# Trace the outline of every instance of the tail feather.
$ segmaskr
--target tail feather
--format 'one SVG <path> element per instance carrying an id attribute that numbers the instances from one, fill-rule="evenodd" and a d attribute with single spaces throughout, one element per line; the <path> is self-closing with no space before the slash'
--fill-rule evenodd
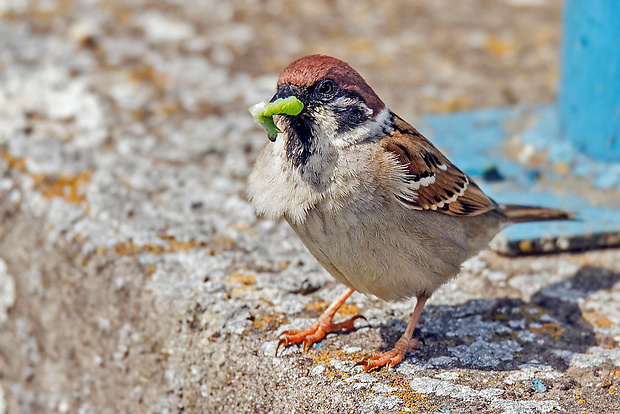
<path id="1" fill-rule="evenodd" d="M 574 220 L 575 218 L 573 213 L 560 210 L 541 207 L 527 206 L 508 204 L 500 204 L 499 208 L 511 222 L 516 223 L 534 222 L 543 221 L 570 220 Z"/>

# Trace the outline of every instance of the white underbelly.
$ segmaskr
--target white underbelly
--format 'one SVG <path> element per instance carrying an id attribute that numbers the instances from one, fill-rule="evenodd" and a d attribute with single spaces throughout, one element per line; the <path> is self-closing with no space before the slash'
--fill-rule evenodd
<path id="1" fill-rule="evenodd" d="M 357 212 L 353 214 L 345 209 L 339 214 L 322 214 L 319 210 L 313 209 L 308 212 L 305 222 L 293 227 L 309 250 L 317 259 L 336 279 L 357 291 L 373 295 L 388 301 L 401 300 L 414 296 L 431 294 L 441 285 L 458 273 L 460 262 L 456 265 L 447 263 L 439 257 L 433 242 L 422 236 L 420 232 L 412 227 L 416 221 L 406 223 L 400 218 L 379 215 L 375 212 L 368 216 Z M 466 252 L 459 252 L 465 261 Z"/>

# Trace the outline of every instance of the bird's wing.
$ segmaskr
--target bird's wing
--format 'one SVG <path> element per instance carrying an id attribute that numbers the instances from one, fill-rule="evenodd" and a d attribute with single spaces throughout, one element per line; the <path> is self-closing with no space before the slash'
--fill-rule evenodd
<path id="1" fill-rule="evenodd" d="M 395 195 L 404 207 L 420 210 L 431 210 L 454 216 L 475 216 L 496 209 L 496 204 L 464 173 L 453 164 L 429 141 L 413 127 L 394 114 L 394 129 L 392 133 L 381 140 L 381 144 L 385 151 L 394 155 L 396 160 L 403 172 L 404 187 Z"/>

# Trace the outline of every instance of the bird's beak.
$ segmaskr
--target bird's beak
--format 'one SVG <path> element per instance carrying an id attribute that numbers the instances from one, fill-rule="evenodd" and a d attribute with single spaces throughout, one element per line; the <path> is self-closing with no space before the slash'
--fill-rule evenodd
<path id="1" fill-rule="evenodd" d="M 291 96 L 295 96 L 295 93 L 294 93 L 290 84 L 286 84 L 281 87 L 271 99 L 270 102 L 272 103 L 279 99 L 283 99 L 287 98 Z"/>
<path id="2" fill-rule="evenodd" d="M 293 93 L 289 84 L 282 86 L 270 101 L 261 102 L 249 108 L 249 110 L 253 117 L 254 121 L 262 125 L 267 132 L 269 138 L 272 142 L 276 140 L 277 134 L 281 132 L 274 123 L 273 118 L 274 115 L 298 115 L 303 110 L 304 105 Z"/>

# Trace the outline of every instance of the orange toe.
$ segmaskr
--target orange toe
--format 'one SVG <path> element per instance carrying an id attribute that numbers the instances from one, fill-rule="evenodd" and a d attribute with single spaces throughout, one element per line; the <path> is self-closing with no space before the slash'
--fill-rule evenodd
<path id="1" fill-rule="evenodd" d="M 356 315 L 340 323 L 335 323 L 330 319 L 321 317 L 310 327 L 298 330 L 292 330 L 283 332 L 276 348 L 276 356 L 280 346 L 287 347 L 292 344 L 295 344 L 303 342 L 305 351 L 311 348 L 313 344 L 320 341 L 329 333 L 353 329 L 355 320 L 361 318 L 366 319 L 361 315 Z"/>
<path id="2" fill-rule="evenodd" d="M 370 371 L 386 365 L 390 368 L 392 368 L 401 362 L 409 351 L 419 348 L 420 341 L 416 339 L 411 339 L 401 338 L 395 345 L 395 346 L 392 350 L 371 356 L 365 358 L 356 365 L 361 365 L 365 371 Z"/>

